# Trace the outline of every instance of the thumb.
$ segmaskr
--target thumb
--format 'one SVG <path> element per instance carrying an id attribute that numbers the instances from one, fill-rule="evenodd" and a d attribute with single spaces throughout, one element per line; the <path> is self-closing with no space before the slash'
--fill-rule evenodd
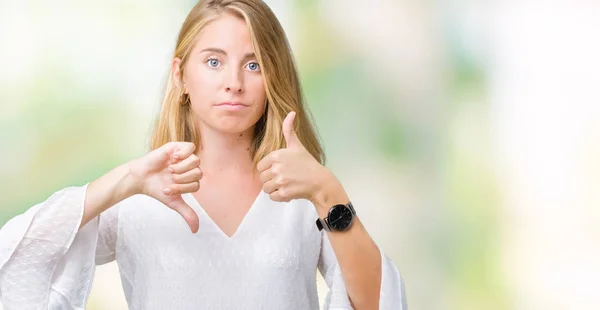
<path id="1" fill-rule="evenodd" d="M 199 219 L 195 211 L 188 205 L 184 201 L 181 197 L 177 197 L 179 198 L 171 202 L 167 205 L 174 210 L 182 216 L 189 226 L 192 232 L 192 233 L 196 233 L 199 228 Z"/>
<path id="2" fill-rule="evenodd" d="M 294 122 L 296 114 L 296 112 L 290 112 L 286 117 L 283 122 L 282 127 L 282 131 L 286 142 L 287 148 L 296 147 L 296 146 L 301 144 L 298 138 L 294 129 Z"/>

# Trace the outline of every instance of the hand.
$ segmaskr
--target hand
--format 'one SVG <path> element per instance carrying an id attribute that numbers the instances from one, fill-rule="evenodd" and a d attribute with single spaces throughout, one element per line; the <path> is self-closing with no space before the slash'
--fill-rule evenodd
<path id="1" fill-rule="evenodd" d="M 313 201 L 317 191 L 320 187 L 323 176 L 328 175 L 328 170 L 323 166 L 307 151 L 298 138 L 293 127 L 296 112 L 290 112 L 286 117 L 282 125 L 282 129 L 286 143 L 286 148 L 274 151 L 269 154 L 258 163 L 257 168 L 260 174 L 260 179 L 263 184 L 263 191 L 270 195 L 271 199 L 275 201 L 283 201 L 288 202 L 293 199 L 299 199 L 303 198 Z"/>
<path id="2" fill-rule="evenodd" d="M 195 146 L 193 143 L 183 142 L 169 142 L 159 148 L 154 150 L 132 162 L 130 171 L 136 182 L 136 189 L 137 193 L 145 194 L 158 200 L 181 215 L 189 225 L 193 233 L 197 232 L 199 227 L 199 220 L 197 215 L 191 207 L 185 203 L 180 194 L 195 192 L 199 190 L 199 181 L 202 177 L 202 173 L 199 167 L 200 161 L 198 157 L 194 154 Z"/>

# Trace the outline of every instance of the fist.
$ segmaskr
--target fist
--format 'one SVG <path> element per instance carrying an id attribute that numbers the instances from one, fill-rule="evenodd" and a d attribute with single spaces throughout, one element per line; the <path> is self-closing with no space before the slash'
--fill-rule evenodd
<path id="1" fill-rule="evenodd" d="M 199 190 L 199 181 L 202 177 L 202 173 L 199 167 L 200 161 L 198 157 L 194 154 L 195 146 L 193 143 L 185 142 L 170 142 L 158 148 L 135 160 L 131 165 L 131 173 L 136 181 L 136 191 L 154 198 L 158 200 L 181 215 L 194 233 L 198 231 L 199 225 L 199 220 L 197 215 L 191 207 L 187 205 L 180 194 L 195 192 Z"/>
<path id="2" fill-rule="evenodd" d="M 302 144 L 294 130 L 294 126 L 295 112 L 290 112 L 282 123 L 282 130 L 286 143 L 286 147 L 272 152 L 259 162 L 257 167 L 264 190 L 270 197 L 273 201 L 288 202 L 293 199 L 299 199 L 304 198 L 312 201 L 321 186 L 321 182 L 327 171 L 306 149 Z"/>

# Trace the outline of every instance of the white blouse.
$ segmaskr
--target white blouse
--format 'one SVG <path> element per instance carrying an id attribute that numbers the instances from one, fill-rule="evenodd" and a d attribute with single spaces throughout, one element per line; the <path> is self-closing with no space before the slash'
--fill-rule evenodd
<path id="1" fill-rule="evenodd" d="M 79 230 L 87 185 L 80 187 L 69 187 L 55 193 L 45 201 L 9 221 L 0 231 L 0 294 L 4 309 L 84 309 L 92 284 L 95 266 L 117 260 L 124 292 L 129 309 L 319 309 L 316 281 L 316 270 L 320 271 L 330 289 L 324 304 L 324 309 L 351 309 L 341 272 L 326 233 L 318 231 L 315 224 L 317 214 L 313 205 L 307 200 L 294 200 L 288 203 L 273 202 L 265 192 L 260 193 L 234 235 L 230 238 L 215 224 L 190 193 L 183 195 L 184 200 L 198 213 L 201 229 L 193 235 L 181 216 L 158 201 L 146 195 L 136 195 L 126 199 L 104 212 Z M 407 309 L 403 283 L 397 267 L 380 249 L 382 258 L 382 280 L 379 309 Z"/>

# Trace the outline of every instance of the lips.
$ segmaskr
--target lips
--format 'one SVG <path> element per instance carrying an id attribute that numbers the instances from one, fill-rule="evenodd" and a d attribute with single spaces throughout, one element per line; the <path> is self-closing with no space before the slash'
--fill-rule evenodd
<path id="1" fill-rule="evenodd" d="M 216 105 L 219 106 L 236 107 L 245 107 L 249 106 L 240 102 L 224 102 Z"/>
<path id="2" fill-rule="evenodd" d="M 217 104 L 216 107 L 223 110 L 230 111 L 239 111 L 244 109 L 248 107 L 249 106 L 240 102 L 222 102 L 224 103 Z"/>

